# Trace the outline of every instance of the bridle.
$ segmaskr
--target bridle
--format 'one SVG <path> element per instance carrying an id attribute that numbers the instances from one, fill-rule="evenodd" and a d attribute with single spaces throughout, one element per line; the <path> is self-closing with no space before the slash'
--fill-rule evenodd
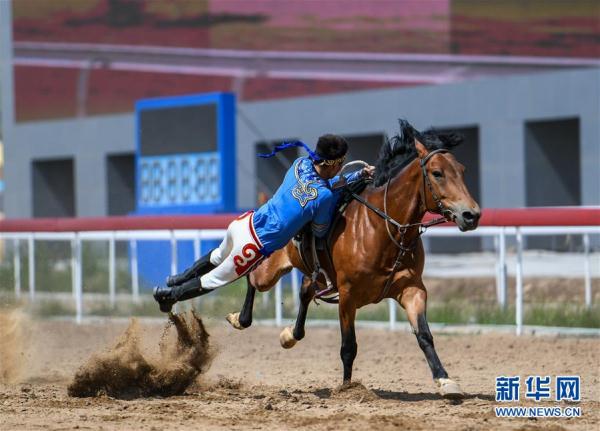
<path id="1" fill-rule="evenodd" d="M 424 211 L 430 211 L 427 207 L 426 200 L 425 187 L 427 186 L 432 197 L 437 207 L 439 215 L 444 215 L 450 211 L 446 208 L 445 208 L 441 200 L 437 195 L 433 189 L 431 182 L 427 174 L 427 170 L 426 165 L 433 155 L 438 154 L 450 152 L 446 149 L 438 149 L 433 151 L 432 151 L 424 158 L 420 160 L 420 164 L 423 176 L 423 185 L 421 193 L 422 202 L 424 206 Z M 389 179 L 388 182 L 389 185 Z"/>
<path id="2" fill-rule="evenodd" d="M 422 204 L 425 211 L 431 211 L 427 208 L 426 191 L 426 187 L 428 188 L 432 198 L 435 202 L 437 211 L 433 211 L 443 216 L 427 222 L 422 222 L 407 224 L 401 224 L 388 215 L 387 210 L 387 196 L 390 183 L 392 178 L 388 178 L 384 191 L 384 211 L 374 206 L 356 193 L 352 193 L 353 198 L 361 203 L 385 220 L 386 228 L 390 240 L 398 247 L 399 251 L 394 263 L 392 270 L 380 295 L 376 302 L 386 297 L 392 282 L 393 277 L 400 267 L 404 256 L 408 252 L 413 252 L 421 235 L 425 233 L 428 228 L 435 225 L 444 223 L 449 220 L 443 215 L 449 212 L 435 192 L 427 173 L 427 163 L 435 154 L 448 153 L 449 151 L 445 149 L 437 149 L 427 154 L 427 156 L 419 160 L 423 178 L 423 186 L 420 190 Z M 418 227 L 418 231 L 417 235 L 408 246 L 404 244 L 405 237 L 407 230 L 412 227 Z M 390 229 L 390 224 L 396 227 L 400 234 L 400 241 L 395 238 Z"/>
<path id="3" fill-rule="evenodd" d="M 403 242 L 404 234 L 408 228 L 417 226 L 420 227 L 418 237 L 426 231 L 428 227 L 447 222 L 446 217 L 440 217 L 428 222 L 422 222 L 406 224 L 401 224 L 387 214 L 387 196 L 390 183 L 392 178 L 390 177 L 386 183 L 384 191 L 384 209 L 383 211 L 376 207 L 356 193 L 352 193 L 352 197 L 384 219 L 386 224 L 386 228 L 391 241 L 401 250 L 406 249 L 407 251 L 413 248 L 407 249 Z M 422 204 L 425 211 L 431 211 L 427 207 L 426 198 L 426 191 L 425 187 L 427 187 L 437 207 L 437 211 L 432 211 L 443 215 L 449 212 L 435 192 L 427 174 L 427 163 L 435 154 L 448 153 L 449 151 L 445 149 L 438 149 L 431 152 L 424 158 L 419 160 L 423 177 L 423 186 L 420 191 Z M 401 239 L 399 243 L 391 232 L 389 226 L 390 224 L 396 227 L 401 233 Z"/>

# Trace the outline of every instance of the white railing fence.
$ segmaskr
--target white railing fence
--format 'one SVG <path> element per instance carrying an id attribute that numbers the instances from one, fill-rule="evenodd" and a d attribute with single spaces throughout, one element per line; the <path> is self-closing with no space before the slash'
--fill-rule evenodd
<path id="1" fill-rule="evenodd" d="M 116 258 L 115 245 L 117 241 L 129 241 L 129 254 L 131 273 L 131 299 L 137 303 L 140 298 L 137 245 L 139 241 L 156 240 L 169 241 L 171 246 L 171 274 L 178 271 L 177 253 L 179 241 L 193 241 L 194 259 L 199 259 L 202 241 L 221 240 L 226 232 L 222 229 L 194 230 L 153 230 L 58 232 L 0 232 L 0 240 L 13 242 L 14 293 L 16 298 L 22 298 L 21 271 L 21 244 L 26 243 L 28 255 L 28 296 L 30 301 L 36 301 L 35 256 L 36 241 L 63 241 L 71 244 L 72 295 L 75 301 L 76 321 L 81 323 L 84 313 L 83 300 L 82 241 L 103 241 L 108 243 L 108 280 L 107 293 L 111 306 L 116 303 Z M 516 281 L 515 298 L 515 329 L 518 336 L 523 332 L 523 304 L 524 300 L 523 281 L 524 276 L 523 253 L 523 243 L 525 237 L 548 235 L 568 235 L 583 236 L 583 255 L 581 261 L 583 276 L 582 288 L 586 306 L 592 307 L 592 265 L 590 249 L 590 235 L 600 235 L 600 226 L 580 227 L 487 227 L 483 226 L 472 232 L 460 233 L 456 227 L 440 227 L 427 231 L 427 237 L 486 237 L 493 238 L 495 249 L 496 296 L 498 304 L 504 308 L 507 304 L 508 265 L 507 260 L 507 239 L 512 238 L 516 244 L 515 268 L 514 272 Z M 281 327 L 284 317 L 282 302 L 282 285 L 281 281 L 275 286 L 275 324 Z M 297 309 L 300 273 L 293 271 L 291 278 L 292 293 L 294 300 L 294 307 Z M 397 325 L 396 302 L 390 299 L 388 303 L 389 311 L 389 329 L 395 329 Z M 600 265 L 595 259 L 595 265 Z"/>

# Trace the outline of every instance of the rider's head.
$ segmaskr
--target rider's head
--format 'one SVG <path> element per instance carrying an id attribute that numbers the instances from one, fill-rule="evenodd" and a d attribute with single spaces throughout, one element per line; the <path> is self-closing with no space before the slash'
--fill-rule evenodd
<path id="1" fill-rule="evenodd" d="M 348 143 L 343 137 L 331 134 L 327 134 L 320 137 L 316 147 L 315 152 L 320 159 L 319 161 L 314 161 L 315 168 L 320 177 L 326 179 L 330 179 L 337 175 L 341 168 L 344 162 L 348 148 Z"/>

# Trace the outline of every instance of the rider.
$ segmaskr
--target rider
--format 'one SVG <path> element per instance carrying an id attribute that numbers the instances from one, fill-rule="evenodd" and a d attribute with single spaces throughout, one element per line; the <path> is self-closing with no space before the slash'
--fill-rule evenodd
<path id="1" fill-rule="evenodd" d="M 303 226 L 310 222 L 312 230 L 317 237 L 326 236 L 341 189 L 347 183 L 353 182 L 363 177 L 372 177 L 375 167 L 368 166 L 359 171 L 341 176 L 336 176 L 340 171 L 346 156 L 348 145 L 344 138 L 336 135 L 328 134 L 320 137 L 314 152 L 303 142 L 285 143 L 276 147 L 274 151 L 260 157 L 272 157 L 279 151 L 291 147 L 304 147 L 310 155 L 296 159 L 286 174 L 283 182 L 271 199 L 255 211 L 248 211 L 229 224 L 225 237 L 220 246 L 198 260 L 191 267 L 179 274 L 167 277 L 167 287 L 157 286 L 154 290 L 154 297 L 159 304 L 161 311 L 168 313 L 176 302 L 197 297 L 232 282 L 248 273 L 273 252 L 284 247 Z"/>

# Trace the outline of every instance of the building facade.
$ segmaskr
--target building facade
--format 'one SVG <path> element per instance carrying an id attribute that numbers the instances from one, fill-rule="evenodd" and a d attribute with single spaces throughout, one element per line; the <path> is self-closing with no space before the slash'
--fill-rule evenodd
<path id="1" fill-rule="evenodd" d="M 576 205 L 600 205 L 600 68 L 591 68 L 491 77 L 437 85 L 377 89 L 270 100 L 238 102 L 236 125 L 237 206 L 239 210 L 256 206 L 259 201 L 273 192 L 291 156 L 273 161 L 257 160 L 256 154 L 279 140 L 299 139 L 314 144 L 321 133 L 337 133 L 349 138 L 352 157 L 374 162 L 381 142 L 397 132 L 397 119 L 405 118 L 418 128 L 434 127 L 459 131 L 466 136 L 465 145 L 457 149 L 457 156 L 467 167 L 467 183 L 482 207 L 511 208 L 531 206 Z M 5 155 L 4 177 L 5 185 L 4 208 L 7 217 L 77 217 L 127 214 L 134 209 L 134 161 L 136 128 L 133 113 L 99 115 L 15 122 L 15 105 L 10 2 L 0 2 L 0 62 L 2 123 Z"/>
<path id="2" fill-rule="evenodd" d="M 256 159 L 256 153 L 263 151 L 265 143 L 294 139 L 314 143 L 322 133 L 339 133 L 351 141 L 351 155 L 373 163 L 384 137 L 397 133 L 397 118 L 406 118 L 419 129 L 431 127 L 460 131 L 467 140 L 456 156 L 467 166 L 467 183 L 483 207 L 512 208 L 531 206 L 600 205 L 600 70 L 582 70 L 521 76 L 477 80 L 454 84 L 397 89 L 372 90 L 352 93 L 261 102 L 238 103 L 237 121 L 237 204 L 240 209 L 255 207 L 261 186 L 267 194 L 278 177 L 269 179 L 266 170 L 281 171 L 280 163 Z M 135 127 L 134 114 L 126 114 L 17 124 L 5 122 L 5 209 L 7 217 L 96 216 L 126 213 L 133 209 L 134 190 L 133 163 Z"/>

